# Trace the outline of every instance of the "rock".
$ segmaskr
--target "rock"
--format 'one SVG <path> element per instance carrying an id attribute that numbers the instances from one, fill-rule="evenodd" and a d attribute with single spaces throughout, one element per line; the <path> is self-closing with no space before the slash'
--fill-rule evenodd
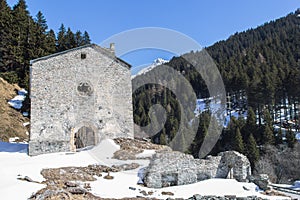
<path id="1" fill-rule="evenodd" d="M 134 190 L 135 192 L 136 188 L 133 187 L 129 187 L 130 190 Z"/>
<path id="2" fill-rule="evenodd" d="M 90 191 L 91 189 L 90 183 L 84 183 L 84 187 L 85 189 Z"/>
<path id="3" fill-rule="evenodd" d="M 29 182 L 36 182 L 34 181 L 30 178 L 31 177 L 26 176 L 25 175 L 24 180 L 25 180 Z"/>
<path id="4" fill-rule="evenodd" d="M 19 177 L 16 179 L 26 181 L 28 182 L 39 183 L 38 181 L 34 181 L 34 180 L 27 176 L 26 176 L 23 178 Z"/>
<path id="5" fill-rule="evenodd" d="M 78 187 L 79 185 L 75 183 L 71 182 L 65 182 L 65 186 L 68 187 Z"/>
<path id="6" fill-rule="evenodd" d="M 268 189 L 269 181 L 269 176 L 266 174 L 257 174 L 259 175 L 250 176 L 248 177 L 250 181 L 254 183 L 261 189 L 265 191 Z"/>
<path id="7" fill-rule="evenodd" d="M 194 194 L 196 195 L 193 195 L 194 200 L 201 200 L 202 198 L 202 196 L 198 194 Z"/>
<path id="8" fill-rule="evenodd" d="M 85 194 L 86 192 L 86 190 L 82 188 L 78 187 L 73 187 L 66 189 L 72 194 L 78 194 L 76 195 L 81 194 Z"/>
<path id="9" fill-rule="evenodd" d="M 174 196 L 174 193 L 170 192 L 168 192 L 162 191 L 161 194 L 163 195 Z"/>
<path id="10" fill-rule="evenodd" d="M 108 172 L 108 174 L 102 178 L 109 180 L 111 180 L 115 177 L 109 175 L 111 174 Z"/>
<path id="11" fill-rule="evenodd" d="M 146 191 L 143 190 L 139 192 L 145 196 L 148 196 L 148 193 Z"/>

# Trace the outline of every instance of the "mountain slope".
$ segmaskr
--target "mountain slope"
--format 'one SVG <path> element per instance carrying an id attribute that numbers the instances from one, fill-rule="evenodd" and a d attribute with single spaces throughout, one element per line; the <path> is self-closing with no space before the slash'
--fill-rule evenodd
<path id="1" fill-rule="evenodd" d="M 16 91 L 21 89 L 16 85 L 12 85 L 10 84 L 6 81 L 1 78 L 0 79 L 0 95 L 1 93 L 0 102 L 0 140 L 4 141 L 8 141 L 9 139 L 10 138 L 15 137 L 19 137 L 19 141 L 22 141 L 27 140 L 28 136 L 26 133 L 28 131 L 26 127 L 24 127 L 23 123 L 25 123 L 29 121 L 29 119 L 22 116 L 22 114 L 16 110 L 9 106 L 8 101 L 14 97 L 16 96 Z"/>

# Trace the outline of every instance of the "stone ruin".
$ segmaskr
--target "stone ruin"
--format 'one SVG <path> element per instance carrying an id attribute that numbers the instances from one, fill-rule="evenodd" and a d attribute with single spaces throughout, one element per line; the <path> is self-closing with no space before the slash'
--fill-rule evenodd
<path id="1" fill-rule="evenodd" d="M 217 156 L 210 156 L 205 159 L 194 159 L 193 156 L 179 152 L 163 152 L 155 154 L 150 162 L 149 166 L 144 170 L 144 176 L 143 181 L 146 186 L 152 188 L 159 188 L 171 186 L 191 184 L 200 181 L 207 179 L 214 178 L 233 178 L 241 182 L 246 181 L 248 176 L 251 175 L 251 168 L 250 163 L 247 157 L 235 151 L 227 151 L 221 153 Z"/>

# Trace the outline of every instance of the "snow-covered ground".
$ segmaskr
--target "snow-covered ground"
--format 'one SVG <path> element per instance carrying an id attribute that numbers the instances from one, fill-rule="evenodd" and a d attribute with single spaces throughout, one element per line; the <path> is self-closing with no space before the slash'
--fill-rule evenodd
<path id="1" fill-rule="evenodd" d="M 120 148 L 111 140 L 104 140 L 96 147 L 92 149 L 75 153 L 55 153 L 31 157 L 27 155 L 27 144 L 8 143 L 0 142 L 0 189 L 1 199 L 21 200 L 26 199 L 46 185 L 18 180 L 17 178 L 28 176 L 35 181 L 42 181 L 43 177 L 39 173 L 44 168 L 54 168 L 70 166 L 86 166 L 90 164 L 102 164 L 110 166 L 114 164 L 120 164 L 136 162 L 142 165 L 138 169 L 110 174 L 115 178 L 112 180 L 107 180 L 100 177 L 97 181 L 91 182 L 92 192 L 96 195 L 103 197 L 108 197 L 117 198 L 142 196 L 140 191 L 144 190 L 153 192 L 152 197 L 156 197 L 161 199 L 165 199 L 169 196 L 162 196 L 162 191 L 175 193 L 172 198 L 178 197 L 185 198 L 191 197 L 193 194 L 208 195 L 217 195 L 258 196 L 270 199 L 285 199 L 283 198 L 264 196 L 256 191 L 257 186 L 252 183 L 240 183 L 234 180 L 226 179 L 212 179 L 189 185 L 172 187 L 159 189 L 152 189 L 137 185 L 139 179 L 137 175 L 139 169 L 148 165 L 149 160 L 123 161 L 112 159 L 112 154 Z M 152 155 L 155 151 L 147 150 L 140 154 L 139 157 L 147 157 Z"/>

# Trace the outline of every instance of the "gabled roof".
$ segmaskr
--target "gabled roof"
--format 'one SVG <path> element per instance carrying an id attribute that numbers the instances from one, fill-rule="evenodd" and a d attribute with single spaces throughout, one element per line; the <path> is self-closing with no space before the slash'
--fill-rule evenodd
<path id="1" fill-rule="evenodd" d="M 47 59 L 61 55 L 74 51 L 87 48 L 89 47 L 92 48 L 108 57 L 120 63 L 130 69 L 131 67 L 132 66 L 123 60 L 115 56 L 115 54 L 110 49 L 101 47 L 99 45 L 93 44 L 89 44 L 87 45 L 86 45 L 71 49 L 56 53 L 46 56 L 35 59 L 30 61 L 30 63 L 31 65 L 36 62 L 43 60 L 47 60 Z"/>

